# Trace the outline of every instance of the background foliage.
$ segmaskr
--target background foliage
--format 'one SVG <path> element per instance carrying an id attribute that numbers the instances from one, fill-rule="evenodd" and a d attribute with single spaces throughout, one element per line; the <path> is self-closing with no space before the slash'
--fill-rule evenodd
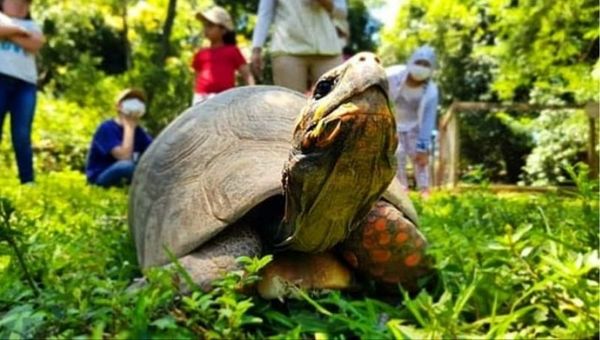
<path id="1" fill-rule="evenodd" d="M 0 338 L 77 337 L 102 338 L 260 338 L 272 336 L 276 338 L 387 338 L 406 339 L 479 337 L 492 338 L 589 338 L 597 336 L 600 319 L 598 284 L 600 261 L 598 257 L 598 186 L 586 179 L 585 167 L 571 173 L 579 187 L 578 192 L 568 197 L 553 195 L 517 195 L 497 196 L 484 189 L 466 194 L 437 193 L 425 204 L 415 197 L 422 224 L 422 231 L 427 235 L 441 280 L 437 289 L 411 296 L 401 294 L 382 296 L 368 290 L 362 294 L 333 292 L 317 295 L 305 295 L 285 303 L 265 301 L 238 287 L 256 281 L 256 271 L 270 259 L 245 259 L 246 272 L 231 272 L 209 294 L 195 290 L 186 296 L 177 290 L 172 272 L 162 269 L 146 270 L 147 285 L 129 287 L 134 279 L 141 276 L 126 221 L 127 194 L 123 189 L 106 190 L 88 186 L 81 173 L 65 171 L 40 176 L 35 186 L 19 186 L 16 180 L 0 178 L 0 322 Z M 25 267 L 17 259 L 15 248 L 23 255 Z"/>
<path id="2" fill-rule="evenodd" d="M 144 125 L 155 135 L 191 103 L 193 75 L 190 66 L 193 53 L 207 42 L 203 40 L 201 23 L 195 19 L 195 13 L 211 5 L 210 0 L 145 0 L 127 0 L 61 1 L 42 0 L 34 2 L 33 17 L 42 26 L 49 42 L 42 50 L 38 61 L 40 74 L 40 104 L 37 110 L 34 129 L 38 166 L 44 170 L 54 170 L 63 168 L 82 169 L 89 142 L 96 126 L 102 121 L 115 115 L 114 100 L 118 92 L 127 87 L 136 87 L 144 89 L 149 99 L 149 113 L 144 120 Z M 249 1 L 219 0 L 214 3 L 224 6 L 232 13 L 238 33 L 238 44 L 248 56 L 252 30 L 256 20 L 257 0 Z M 370 20 L 364 2 L 352 0 L 349 7 L 354 39 L 352 45 L 355 50 L 375 49 L 369 35 L 362 34 Z M 170 34 L 165 34 L 168 7 L 172 2 L 176 5 Z M 12 160 L 7 143 L 0 146 L 6 165 Z M 265 82 L 270 79 L 267 68 Z"/>
<path id="3" fill-rule="evenodd" d="M 454 101 L 523 102 L 532 104 L 579 105 L 598 100 L 599 90 L 598 36 L 598 2 L 589 0 L 565 1 L 455 0 L 406 0 L 393 24 L 386 27 L 382 33 L 382 45 L 379 50 L 386 63 L 403 63 L 415 47 L 428 43 L 437 49 L 439 60 L 438 77 L 445 106 Z M 465 155 L 463 169 L 482 167 L 488 172 L 488 180 L 514 182 L 520 179 L 538 184 L 560 183 L 567 178 L 562 167 L 565 162 L 572 164 L 583 159 L 585 150 L 581 141 L 587 137 L 587 129 L 582 112 L 568 112 L 572 119 L 562 120 L 555 117 L 565 117 L 565 113 L 544 111 L 525 114 L 502 112 L 496 114 L 484 112 L 464 113 L 460 118 L 464 141 L 461 145 L 461 153 Z M 554 157 L 551 150 L 562 149 L 561 157 Z M 553 134 L 552 140 L 539 136 Z M 573 133 L 561 133 L 567 129 Z M 526 163 L 525 172 L 520 171 Z"/>
<path id="4" fill-rule="evenodd" d="M 230 273 L 213 292 L 184 295 L 177 290 L 171 270 L 147 270 L 148 285 L 130 286 L 141 275 L 126 222 L 126 189 L 103 190 L 86 185 L 81 171 L 91 136 L 99 122 L 115 115 L 114 98 L 123 87 L 142 87 L 150 96 L 150 110 L 143 123 L 155 134 L 187 107 L 191 99 L 192 77 L 189 64 L 194 51 L 202 45 L 201 24 L 194 19 L 194 12 L 210 4 L 209 0 L 36 0 L 33 13 L 49 39 L 39 58 L 40 90 L 33 135 L 38 175 L 36 186 L 18 186 L 8 135 L 0 146 L 0 175 L 0 338 L 73 337 L 106 338 L 239 338 L 248 337 L 299 338 L 440 338 L 473 337 L 500 338 L 589 338 L 598 336 L 599 310 L 598 208 L 597 181 L 588 181 L 585 167 L 570 166 L 583 157 L 587 120 L 581 111 L 482 114 L 465 112 L 461 115 L 465 179 L 477 182 L 522 180 L 532 183 L 574 183 L 579 189 L 570 195 L 495 195 L 485 189 L 466 194 L 437 193 L 426 203 L 414 198 L 441 278 L 437 289 L 414 296 L 379 296 L 368 290 L 365 294 L 333 293 L 306 296 L 284 303 L 264 301 L 237 289 L 256 280 L 256 271 L 270 259 L 244 259 L 245 271 Z M 440 58 L 437 77 L 442 89 L 442 108 L 456 100 L 503 102 L 512 100 L 540 104 L 580 104 L 598 97 L 598 4 L 591 1 L 406 0 L 392 23 L 384 27 L 377 45 L 370 35 L 377 25 L 366 9 L 386 2 L 349 0 L 353 50 L 377 50 L 387 64 L 403 62 L 415 47 L 426 42 L 436 47 Z M 216 0 L 232 12 L 238 31 L 238 44 L 247 52 L 258 1 Z"/>
<path id="5" fill-rule="evenodd" d="M 372 40 L 374 30 L 382 26 L 368 13 L 368 8 L 382 6 L 385 2 L 352 0 L 348 4 L 351 32 L 350 51 L 377 50 L 386 64 L 402 63 L 418 45 L 428 43 L 437 49 L 439 64 L 436 79 L 441 87 L 442 99 L 441 114 L 452 101 L 525 102 L 532 104 L 579 105 L 598 99 L 600 72 L 598 60 L 598 4 L 590 0 L 559 2 L 540 2 L 497 0 L 408 0 L 403 2 L 394 20 L 383 27 L 378 40 Z M 211 5 L 211 0 L 105 0 L 60 2 L 41 0 L 35 2 L 33 16 L 42 26 L 49 39 L 39 58 L 41 94 L 41 104 L 37 114 L 35 143 L 38 148 L 38 165 L 43 169 L 73 168 L 81 169 L 91 134 L 99 121 L 114 116 L 114 96 L 124 87 L 141 87 L 149 94 L 150 112 L 144 123 L 155 136 L 191 102 L 192 74 L 189 64 L 194 51 L 204 44 L 201 25 L 194 17 L 195 12 Z M 460 119 L 463 141 L 461 148 L 464 180 L 473 179 L 472 172 L 482 168 L 486 179 L 496 182 L 539 184 L 569 184 L 563 165 L 585 160 L 584 142 L 587 138 L 588 128 L 582 111 L 557 112 L 543 111 L 526 113 L 506 112 L 463 112 Z M 255 24 L 258 1 L 215 0 L 232 13 L 238 34 L 238 44 L 248 56 L 252 30 Z M 261 80 L 268 83 L 271 78 L 268 66 Z M 170 17 L 167 10 L 171 4 L 175 9 Z M 0 148 L 7 152 L 9 147 L 5 142 Z M 50 120 L 65 122 L 58 125 Z"/>

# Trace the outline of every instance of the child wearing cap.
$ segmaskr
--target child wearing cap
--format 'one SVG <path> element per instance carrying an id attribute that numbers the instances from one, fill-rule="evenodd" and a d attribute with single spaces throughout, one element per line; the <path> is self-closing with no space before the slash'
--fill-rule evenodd
<path id="1" fill-rule="evenodd" d="M 195 83 L 193 104 L 199 103 L 216 94 L 235 87 L 235 75 L 236 71 L 241 74 L 246 84 L 250 85 L 254 85 L 254 80 L 251 74 L 250 69 L 245 59 L 236 45 L 235 35 L 233 23 L 230 16 L 224 8 L 215 6 L 205 11 L 200 12 L 196 15 L 197 19 L 203 22 L 204 30 L 204 36 L 209 40 L 210 46 L 206 48 L 202 48 L 194 55 L 192 65 L 195 72 Z"/>
<path id="2" fill-rule="evenodd" d="M 87 158 L 86 167 L 86 175 L 89 183 L 105 187 L 117 186 L 131 181 L 137 161 L 143 152 L 148 148 L 152 141 L 150 135 L 138 124 L 140 117 L 145 114 L 145 96 L 142 91 L 135 89 L 127 89 L 120 94 L 117 100 L 117 110 L 118 114 L 116 118 L 107 120 L 100 124 L 94 135 Z"/>

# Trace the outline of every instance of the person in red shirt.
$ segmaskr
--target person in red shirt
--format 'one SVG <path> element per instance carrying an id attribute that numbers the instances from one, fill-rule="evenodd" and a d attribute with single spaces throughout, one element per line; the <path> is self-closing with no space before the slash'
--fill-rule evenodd
<path id="1" fill-rule="evenodd" d="M 195 83 L 193 105 L 201 102 L 216 94 L 234 87 L 236 71 L 240 73 L 247 85 L 254 85 L 255 83 L 247 63 L 236 44 L 235 33 L 232 19 L 225 9 L 219 6 L 215 6 L 205 11 L 197 13 L 196 18 L 203 22 L 204 30 L 204 36 L 211 42 L 209 47 L 200 49 L 194 56 L 192 66 L 195 72 Z"/>

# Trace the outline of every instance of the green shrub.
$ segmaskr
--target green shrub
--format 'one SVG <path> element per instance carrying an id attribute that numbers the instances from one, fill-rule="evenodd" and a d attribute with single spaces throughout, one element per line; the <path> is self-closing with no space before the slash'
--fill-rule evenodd
<path id="1" fill-rule="evenodd" d="M 570 184 L 569 175 L 564 171 L 565 166 L 579 162 L 586 161 L 586 151 L 588 136 L 587 115 L 581 110 L 565 110 L 563 111 L 542 111 L 539 117 L 532 123 L 533 136 L 536 145 L 528 157 L 524 170 L 524 179 L 526 183 L 536 185 L 559 184 Z"/>
<path id="2" fill-rule="evenodd" d="M 0 196 L 16 208 L 10 220 L 11 228 L 19 231 L 18 245 L 38 293 L 31 286 L 11 247 L 0 239 L 0 338 L 58 337 L 125 338 L 282 338 L 438 338 L 475 337 L 498 338 L 590 338 L 599 332 L 598 257 L 598 211 L 597 182 L 589 182 L 584 169 L 568 169 L 580 189 L 572 198 L 552 195 L 517 195 L 497 196 L 483 190 L 458 195 L 444 192 L 436 193 L 427 201 L 414 201 L 421 214 L 422 229 L 428 239 L 441 279 L 441 291 L 397 298 L 358 293 L 333 292 L 280 302 L 268 302 L 238 289 L 240 285 L 256 280 L 256 271 L 269 260 L 243 259 L 246 270 L 229 273 L 209 294 L 193 289 L 191 294 L 183 296 L 174 283 L 186 279 L 183 273 L 160 269 L 146 270 L 147 285 L 129 289 L 134 279 L 141 276 L 126 221 L 127 189 L 106 190 L 88 186 L 80 173 L 69 171 L 40 174 L 35 186 L 20 186 L 16 179 L 0 178 Z"/>

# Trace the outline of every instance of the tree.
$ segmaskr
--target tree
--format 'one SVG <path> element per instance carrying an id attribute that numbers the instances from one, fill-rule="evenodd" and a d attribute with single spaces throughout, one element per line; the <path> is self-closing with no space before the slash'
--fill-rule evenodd
<path id="1" fill-rule="evenodd" d="M 550 96 L 559 98 L 568 103 L 584 103 L 589 100 L 599 98 L 598 83 L 592 76 L 594 65 L 598 66 L 600 28 L 598 24 L 599 6 L 597 1 L 589 0 L 549 1 L 505 1 L 489 1 L 489 14 L 497 19 L 492 28 L 496 36 L 496 43 L 487 50 L 498 60 L 497 75 L 494 84 L 494 89 L 502 98 L 524 100 L 530 99 L 532 92 L 539 92 L 538 98 L 531 99 L 537 100 Z M 530 89 L 520 93 L 519 89 Z"/>
<path id="2" fill-rule="evenodd" d="M 439 61 L 437 80 L 442 91 L 442 106 L 448 106 L 453 100 L 498 102 L 508 100 L 529 102 L 539 104 L 572 104 L 598 98 L 599 79 L 593 77 L 593 69 L 598 70 L 598 4 L 588 0 L 561 1 L 471 0 L 407 0 L 400 9 L 394 23 L 383 30 L 380 51 L 385 64 L 402 63 L 419 44 L 430 44 L 437 50 Z M 549 124 L 536 124 L 533 119 L 541 113 L 522 115 L 500 112 L 482 118 L 481 114 L 461 115 L 461 129 L 463 136 L 461 151 L 466 161 L 472 165 L 480 164 L 491 173 L 492 179 L 515 181 L 532 150 L 537 161 L 543 162 L 544 166 L 534 166 L 529 159 L 527 169 L 550 169 L 554 174 L 560 164 L 552 159 L 548 152 L 536 152 L 541 146 L 534 143 L 541 129 Z M 581 144 L 570 137 L 585 136 L 587 128 L 584 124 L 574 125 L 571 121 L 569 131 L 576 126 L 578 132 L 565 135 L 559 144 L 572 149 L 560 163 L 579 161 Z M 555 175 L 549 175 L 544 178 L 561 178 Z M 542 116 L 553 113 L 543 112 Z"/>
<path id="3" fill-rule="evenodd" d="M 163 66 L 171 48 L 170 40 L 176 13 L 177 0 L 169 0 L 168 4 L 166 17 L 163 26 L 161 38 L 160 49 L 159 48 L 160 53 L 157 61 L 159 66 Z"/>
<path id="4" fill-rule="evenodd" d="M 364 1 L 360 0 L 349 0 L 348 9 L 348 21 L 350 29 L 350 37 L 348 46 L 353 53 L 361 51 L 375 51 L 376 47 L 372 37 L 380 27 L 381 23 L 377 22 L 370 14 Z"/>

